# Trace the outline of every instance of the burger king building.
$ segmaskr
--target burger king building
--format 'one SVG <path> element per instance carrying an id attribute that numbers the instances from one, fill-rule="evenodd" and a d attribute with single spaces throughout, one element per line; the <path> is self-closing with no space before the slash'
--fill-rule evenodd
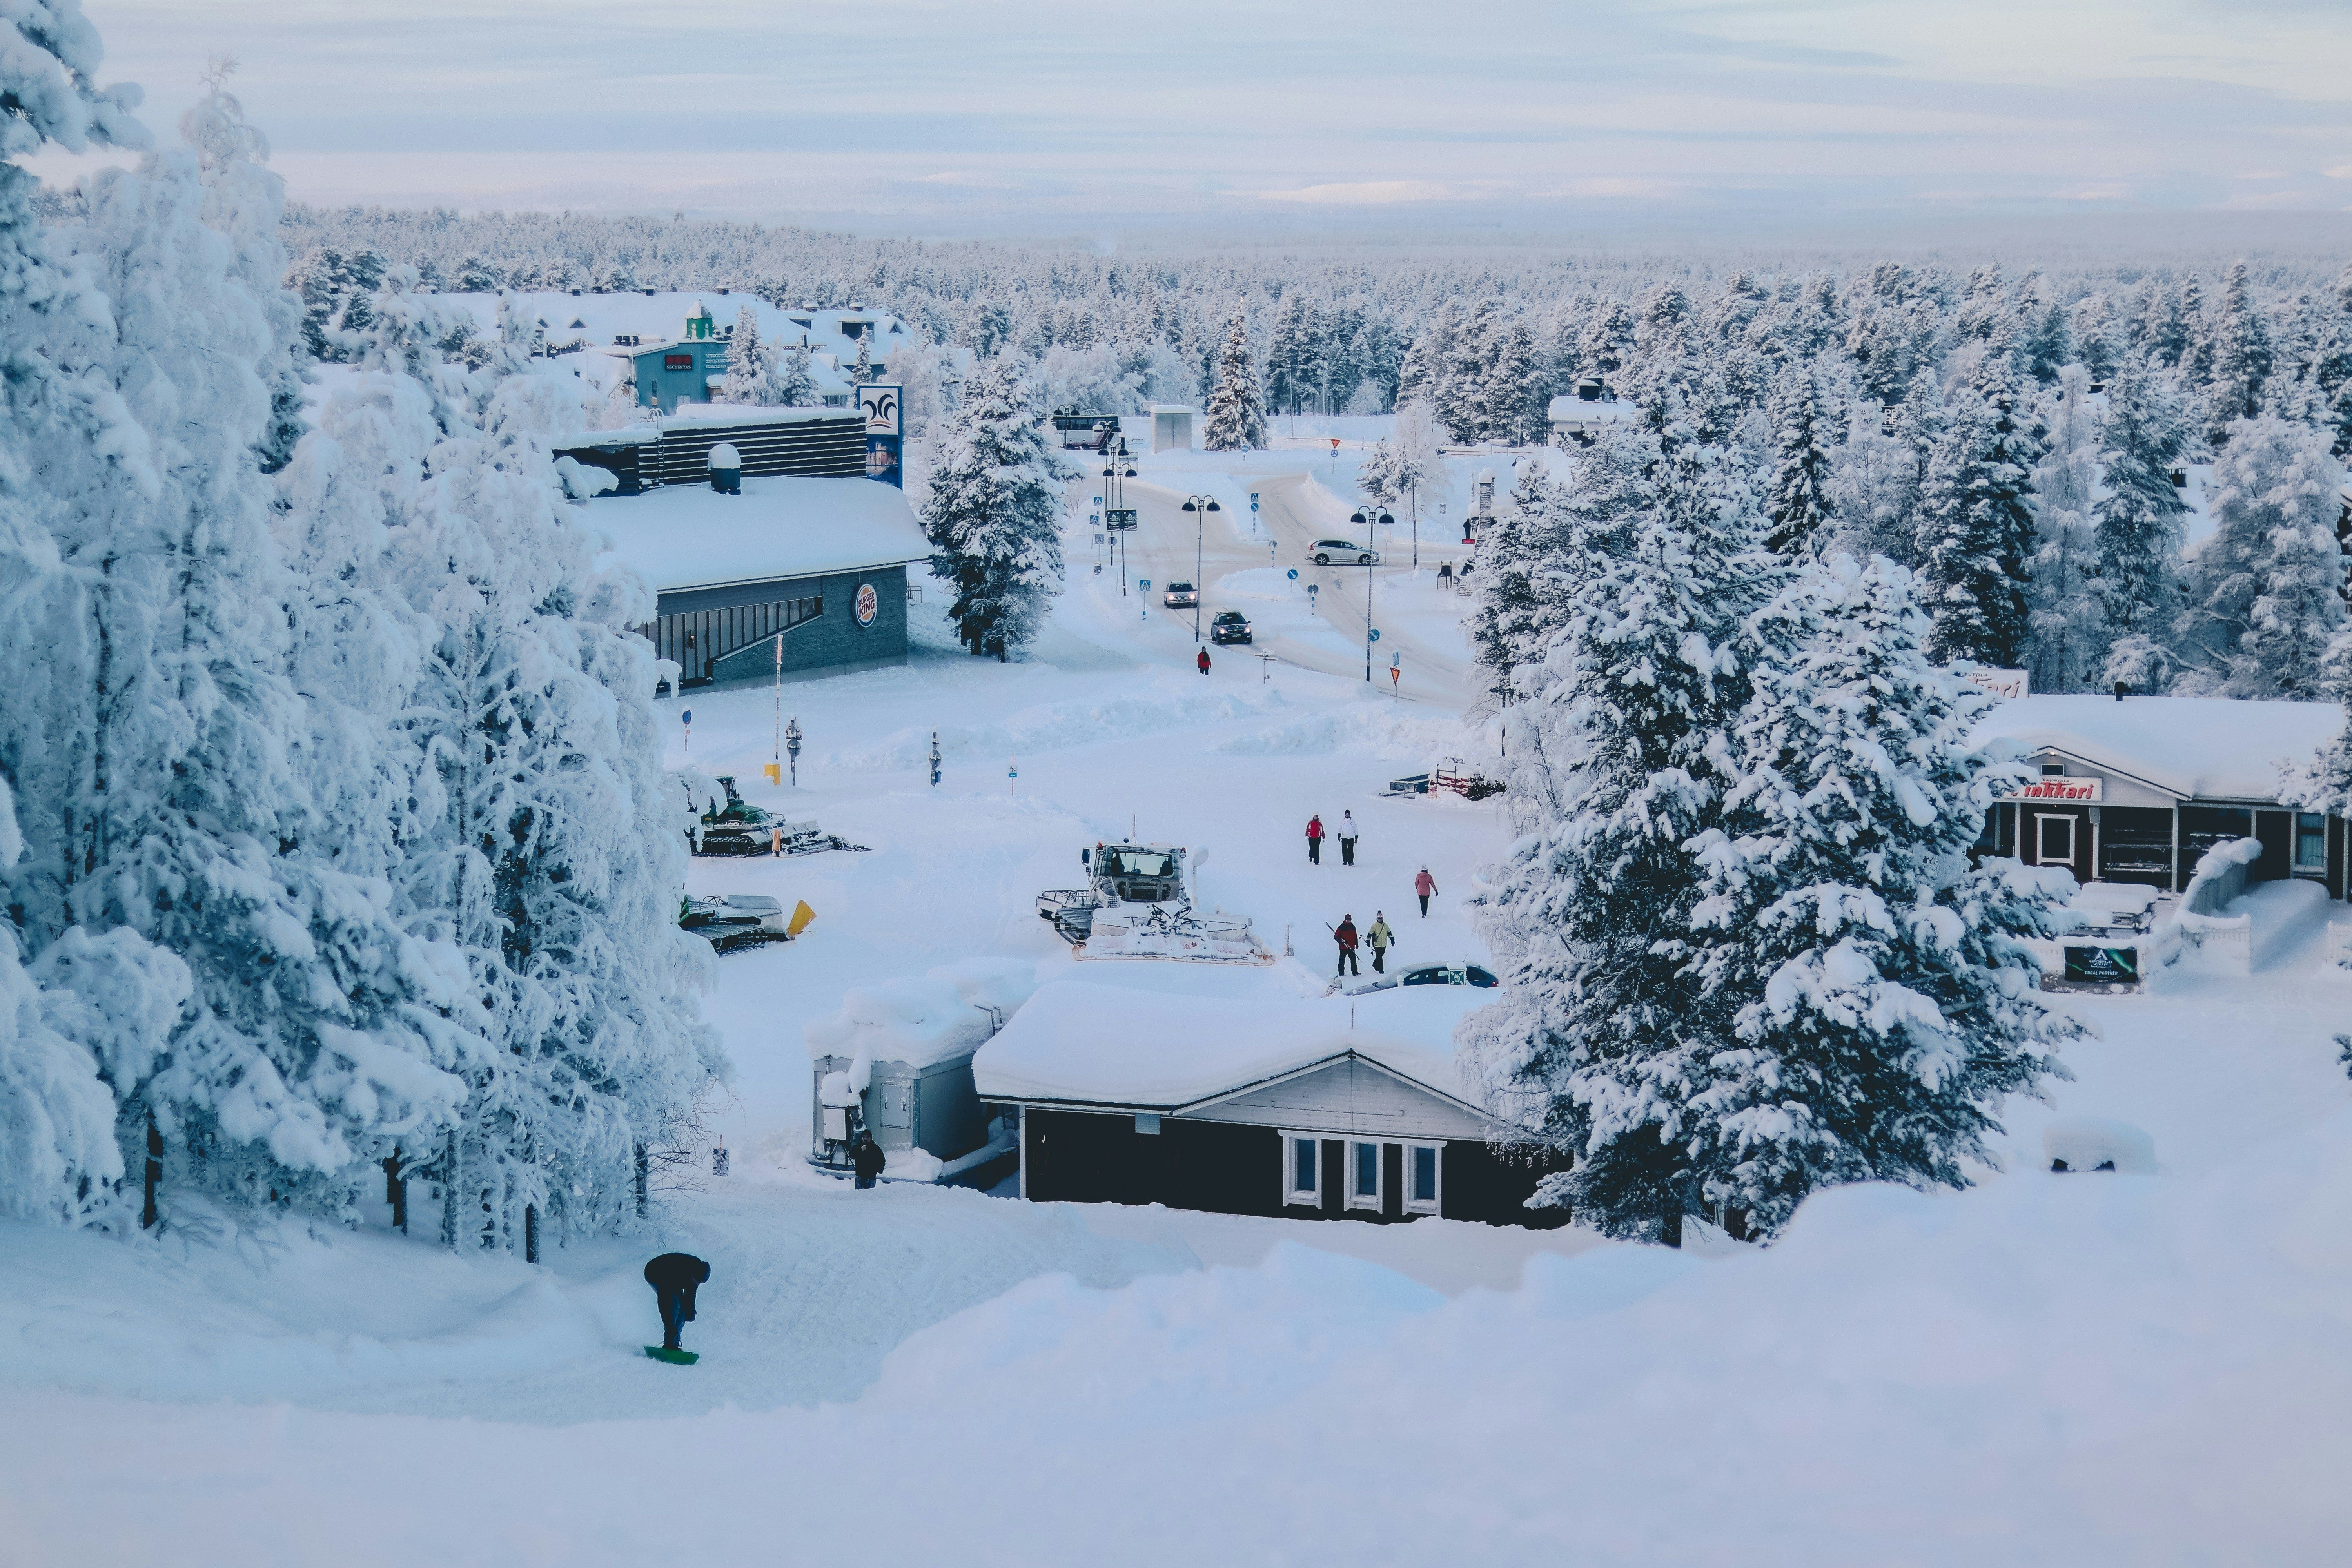
<path id="1" fill-rule="evenodd" d="M 709 485 L 671 484 L 629 495 L 604 495 L 575 507 L 585 526 L 602 534 L 609 552 L 599 560 L 633 566 L 656 591 L 656 617 L 636 628 L 653 643 L 658 658 L 677 664 L 682 688 L 730 685 L 797 678 L 905 664 L 908 655 L 908 566 L 929 561 L 931 550 L 901 489 L 864 478 L 743 474 L 723 491 Z"/>
<path id="2" fill-rule="evenodd" d="M 2021 697 L 2001 701 L 1979 722 L 1978 742 L 2009 742 L 2033 771 L 2022 786 L 1990 807 L 1979 853 L 2070 868 L 2078 882 L 2137 883 L 2178 893 L 2187 886 L 2202 854 L 2223 840 L 2253 838 L 2263 846 L 2260 858 L 2248 867 L 2250 882 L 2298 879 L 2324 884 L 2331 900 L 2347 896 L 2347 823 L 2341 817 L 2301 811 L 2282 797 L 2284 771 L 2308 762 L 2345 727 L 2345 711 L 2338 704 L 2209 699 L 2062 695 Z"/>

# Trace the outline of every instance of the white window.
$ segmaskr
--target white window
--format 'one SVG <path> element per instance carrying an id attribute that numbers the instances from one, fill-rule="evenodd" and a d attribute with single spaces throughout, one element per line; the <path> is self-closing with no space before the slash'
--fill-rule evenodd
<path id="1" fill-rule="evenodd" d="M 1351 1141 L 1347 1144 L 1347 1207 L 1379 1212 L 1384 1193 L 1382 1145 L 1377 1142 Z"/>
<path id="2" fill-rule="evenodd" d="M 2072 816 L 2036 816 L 2037 832 L 2037 860 L 2042 864 L 2070 865 L 2074 858 L 2075 818 Z"/>
<path id="3" fill-rule="evenodd" d="M 2294 868 L 2298 871 L 2320 873 L 2326 870 L 2326 818 L 2318 814 L 2303 813 L 2296 816 Z"/>
<path id="4" fill-rule="evenodd" d="M 1319 1207 L 1321 1204 L 1321 1156 L 1319 1137 L 1312 1133 L 1283 1132 L 1284 1204 Z"/>
<path id="5" fill-rule="evenodd" d="M 1404 1162 L 1402 1207 L 1406 1214 L 1439 1214 L 1442 1203 L 1442 1145 L 1433 1143 L 1407 1143 L 1404 1148 Z"/>

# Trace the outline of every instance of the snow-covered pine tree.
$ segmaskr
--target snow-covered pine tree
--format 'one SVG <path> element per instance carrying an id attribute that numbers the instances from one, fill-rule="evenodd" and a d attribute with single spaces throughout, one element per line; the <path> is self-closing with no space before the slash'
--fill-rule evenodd
<path id="1" fill-rule="evenodd" d="M 2026 574 L 2036 525 L 2026 501 L 2026 473 L 2011 457 L 2009 414 L 1964 385 L 1945 404 L 1946 428 L 1933 447 L 1922 488 L 1919 529 L 1922 599 L 1935 624 L 1931 650 L 1938 659 L 1965 658 L 1998 668 L 2015 668 L 2025 650 L 2027 632 Z"/>
<path id="2" fill-rule="evenodd" d="M 2113 635 L 2106 625 L 2098 581 L 2099 546 L 2093 520 L 2101 430 L 2083 366 L 2071 364 L 2059 371 L 2059 386 L 2049 405 L 2047 449 L 2032 478 L 2039 500 L 2035 551 L 2029 565 L 2027 665 L 2033 690 L 2055 693 L 2088 690 L 2100 676 Z"/>
<path id="3" fill-rule="evenodd" d="M 1654 461 L 1659 494 L 1593 588 L 1573 595 L 1573 617 L 1549 648 L 1545 681 L 1516 711 L 1507 782 L 1521 834 L 1480 898 L 1479 927 L 1507 976 L 1502 998 L 1465 1018 L 1456 1037 L 1481 1071 L 1497 1113 L 1578 1163 L 1541 1182 L 1533 1205 L 1568 1207 L 1605 1233 L 1679 1242 L 1683 1215 L 1705 1212 L 1698 1172 L 1686 1150 L 1696 1067 L 1724 1043 L 1709 1037 L 1689 935 L 1702 868 L 1684 846 L 1717 821 L 1723 784 L 1714 749 L 1747 695 L 1742 624 L 1785 574 L 1760 543 L 1764 524 L 1748 479 L 1729 455 L 1687 443 Z"/>
<path id="4" fill-rule="evenodd" d="M 877 378 L 874 368 L 872 348 L 872 331 L 868 331 L 860 334 L 858 352 L 851 372 L 851 379 L 854 385 L 862 386 L 871 384 Z"/>
<path id="5" fill-rule="evenodd" d="M 2184 422 L 2178 396 L 2161 375 L 2127 363 L 2109 385 L 2099 457 L 2105 491 L 2094 502 L 2095 563 L 2093 578 L 2111 645 L 2099 678 L 2105 683 L 2121 681 L 2144 691 L 2164 689 L 2174 660 L 2168 647 L 2182 602 L 2181 557 L 2187 508 L 2168 476 L 2184 437 Z"/>
<path id="6" fill-rule="evenodd" d="M 2206 401 L 2207 438 L 2218 447 L 2227 440 L 2234 421 L 2254 418 L 2264 410 L 2266 389 L 2274 367 L 2271 328 L 2261 302 L 2255 298 L 2246 262 L 2234 262 L 2228 275 L 2210 339 L 2210 385 Z"/>
<path id="7" fill-rule="evenodd" d="M 2052 1053 L 2076 1027 L 2033 1002 L 2041 965 L 2023 940 L 2053 936 L 2063 873 L 2022 874 L 2005 862 L 1971 869 L 1969 854 L 1997 792 L 2022 782 L 2021 767 L 1990 762 L 1969 734 L 1992 700 L 1930 660 L 1922 646 L 1930 626 L 1913 601 L 1908 573 L 1882 558 L 1865 570 L 1841 555 L 1811 568 L 1757 619 L 1763 658 L 1731 732 L 1723 826 L 1700 835 L 1692 848 L 1707 871 L 1696 921 L 1704 996 L 1692 1016 L 1719 1020 L 1725 1039 L 1676 1066 L 1677 1123 L 1700 1198 L 1736 1234 L 1776 1235 L 1809 1192 L 1829 1184 L 1888 1180 L 1923 1189 L 1969 1185 L 1968 1164 L 1985 1161 L 2001 1099 L 2065 1075 Z"/>
<path id="8" fill-rule="evenodd" d="M 1486 437 L 1516 446 L 1526 446 L 1544 433 L 1549 421 L 1544 408 L 1547 388 L 1541 375 L 1533 333 L 1524 320 L 1513 322 L 1501 333 L 1497 350 L 1482 391 L 1480 423 Z"/>
<path id="9" fill-rule="evenodd" d="M 1020 367 L 1008 357 L 986 363 L 965 390 L 964 400 L 948 423 L 920 515 L 935 551 L 933 571 L 956 584 L 957 595 L 950 614 L 974 655 L 992 654 L 1002 661 L 1034 637 L 1064 579 L 1057 481 L 1063 468 L 1047 444 L 1032 391 Z M 1246 343 L 1239 347 L 1241 372 L 1248 374 Z"/>
<path id="10" fill-rule="evenodd" d="M 803 407 L 820 405 L 822 395 L 814 382 L 812 362 L 812 351 L 804 342 L 784 350 L 779 359 L 772 395 L 776 406 Z"/>
<path id="11" fill-rule="evenodd" d="M 1310 394 L 1309 366 L 1312 356 L 1312 322 L 1305 293 L 1294 289 L 1286 295 L 1275 316 L 1266 350 L 1265 392 L 1268 407 L 1276 413 L 1286 412 L 1294 416 L 1304 408 Z"/>
<path id="12" fill-rule="evenodd" d="M 1772 524 L 1767 544 L 1783 556 L 1795 557 L 1811 552 L 1819 532 L 1831 522 L 1832 508 L 1829 494 L 1832 468 L 1815 373 L 1811 363 L 1791 363 L 1774 379 L 1772 403 L 1768 412 L 1773 433 L 1773 466 L 1765 494 L 1766 513 Z"/>
<path id="13" fill-rule="evenodd" d="M 761 342 L 756 308 L 749 303 L 741 307 L 728 343 L 728 370 L 712 392 L 712 400 L 720 403 L 762 405 L 773 403 L 776 390 L 772 351 Z"/>
<path id="14" fill-rule="evenodd" d="M 1390 507 L 1402 499 L 1405 487 L 1400 485 L 1397 477 L 1397 454 L 1385 437 L 1377 439 L 1357 467 L 1356 488 L 1367 502 Z"/>
<path id="15" fill-rule="evenodd" d="M 1264 395 L 1252 363 L 1245 319 L 1238 310 L 1233 317 L 1218 361 L 1216 384 L 1207 413 L 1203 438 L 1204 449 L 1219 451 L 1245 450 L 1263 447 L 1266 441 Z"/>
<path id="16" fill-rule="evenodd" d="M 2329 453 L 2326 434 L 2268 416 L 2234 422 L 2213 473 L 2210 509 L 2215 531 L 2201 542 L 2191 567 L 2184 652 L 2195 665 L 2182 683 L 2187 690 L 2244 698 L 2315 699 L 2326 686 L 2323 664 L 2327 649 L 2345 626 L 2344 564 L 2334 530 L 2342 507 L 2343 470 Z"/>
<path id="17" fill-rule="evenodd" d="M 1537 664 L 1570 614 L 1569 584 L 1591 574 L 1566 557 L 1573 546 L 1567 514 L 1539 460 L 1522 461 L 1511 495 L 1511 505 L 1486 531 L 1478 544 L 1479 571 L 1476 604 L 1465 620 L 1482 674 L 1481 687 L 1507 703 L 1516 694 L 1515 677 L 1521 668 Z"/>

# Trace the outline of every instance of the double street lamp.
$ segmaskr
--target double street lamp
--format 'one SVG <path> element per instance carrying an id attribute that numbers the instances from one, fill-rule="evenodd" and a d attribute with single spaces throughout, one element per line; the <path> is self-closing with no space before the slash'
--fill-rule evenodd
<path id="1" fill-rule="evenodd" d="M 1195 602 L 1195 642 L 1202 641 L 1201 623 L 1202 597 L 1201 584 L 1204 545 L 1205 517 L 1209 513 L 1222 511 L 1219 503 L 1212 497 L 1202 494 L 1194 494 L 1187 497 L 1182 505 L 1181 510 L 1194 514 L 1196 518 L 1196 571 L 1192 584 Z"/>
<path id="2" fill-rule="evenodd" d="M 1367 574 L 1365 619 L 1366 623 L 1366 679 L 1369 684 L 1372 679 L 1372 600 L 1373 580 L 1372 563 L 1377 551 L 1377 524 L 1393 524 L 1393 515 L 1383 510 L 1376 512 L 1367 508 L 1360 508 L 1351 515 L 1350 521 L 1367 529 L 1367 545 L 1365 552 L 1365 569 Z"/>
<path id="3" fill-rule="evenodd" d="M 1126 532 L 1135 526 L 1134 511 L 1124 507 L 1123 479 L 1137 476 L 1137 469 L 1126 465 L 1122 442 L 1120 453 L 1101 469 L 1101 476 L 1106 481 L 1106 503 L 1105 521 L 1118 548 L 1123 597 L 1128 594 L 1128 558 L 1124 542 Z"/>

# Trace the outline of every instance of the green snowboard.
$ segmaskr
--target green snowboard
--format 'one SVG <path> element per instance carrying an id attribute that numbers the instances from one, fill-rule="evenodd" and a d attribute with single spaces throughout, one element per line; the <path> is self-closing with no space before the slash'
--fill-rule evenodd
<path id="1" fill-rule="evenodd" d="M 684 1366 L 695 1364 L 698 1360 L 698 1353 L 655 1346 L 645 1346 L 645 1352 L 648 1357 L 672 1364 Z"/>

